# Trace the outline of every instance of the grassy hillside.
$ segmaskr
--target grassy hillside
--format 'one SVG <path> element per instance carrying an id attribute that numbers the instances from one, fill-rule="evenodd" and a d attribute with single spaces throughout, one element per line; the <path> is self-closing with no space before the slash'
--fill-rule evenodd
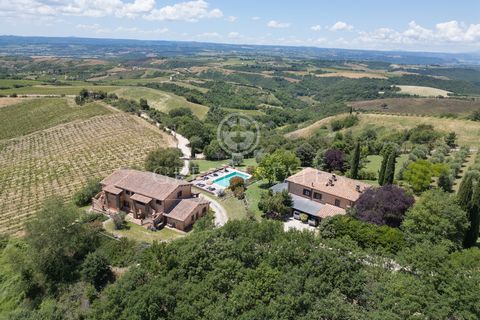
<path id="1" fill-rule="evenodd" d="M 478 138 L 480 135 L 480 123 L 472 121 L 466 120 L 442 118 L 430 117 L 408 116 L 381 114 L 359 114 L 359 123 L 355 126 L 348 129 L 355 133 L 363 130 L 366 128 L 374 128 L 378 131 L 395 129 L 396 130 L 410 129 L 420 124 L 430 124 L 440 131 L 446 132 L 456 131 L 458 138 L 458 143 L 461 145 L 475 146 L 476 147 L 480 146 L 480 141 Z M 320 120 L 311 125 L 286 134 L 286 136 L 291 138 L 308 137 L 323 126 L 329 126 L 331 121 L 346 116 L 344 115 L 338 115 Z"/>
<path id="2" fill-rule="evenodd" d="M 451 99 L 414 98 L 389 98 L 387 99 L 368 100 L 364 101 L 350 102 L 349 105 L 357 109 L 379 111 L 383 113 L 409 114 L 424 115 L 442 115 L 450 113 L 450 114 L 467 115 L 476 110 L 480 110 L 480 100 L 473 101 L 469 100 Z M 381 107 L 384 103 L 388 106 L 385 108 Z"/>
<path id="3" fill-rule="evenodd" d="M 88 178 L 104 176 L 121 167 L 141 166 L 147 153 L 152 150 L 161 146 L 173 145 L 172 138 L 138 117 L 122 113 L 95 117 L 82 121 L 77 121 L 61 125 L 23 137 L 6 141 L 0 151 L 0 233 L 14 233 L 21 230 L 23 222 L 29 218 L 40 206 L 47 197 L 57 195 L 63 196 L 67 199 L 83 185 Z"/>
<path id="4" fill-rule="evenodd" d="M 139 87 L 126 87 L 114 91 L 121 97 L 138 100 L 141 98 L 147 99 L 150 106 L 163 112 L 167 112 L 174 109 L 182 107 L 190 108 L 195 115 L 201 119 L 204 118 L 208 111 L 208 107 L 201 105 L 189 102 L 184 98 L 173 94 L 149 88 Z"/>
<path id="5" fill-rule="evenodd" d="M 67 98 L 42 98 L 24 101 L 20 103 L 0 108 L 0 140 L 13 138 L 31 133 L 40 130 L 49 128 L 59 124 L 77 120 L 87 119 L 94 116 L 109 114 L 113 111 L 95 103 L 91 103 L 83 106 L 78 106 L 67 101 Z"/>

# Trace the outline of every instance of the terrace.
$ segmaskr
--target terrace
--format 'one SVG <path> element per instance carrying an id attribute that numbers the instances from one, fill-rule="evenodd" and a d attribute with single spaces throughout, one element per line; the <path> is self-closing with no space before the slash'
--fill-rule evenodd
<path id="1" fill-rule="evenodd" d="M 224 165 L 223 168 L 219 168 L 210 170 L 196 177 L 195 181 L 192 181 L 193 185 L 205 191 L 217 196 L 227 188 L 229 187 L 230 180 L 234 177 L 240 177 L 246 180 L 250 179 L 252 176 L 249 174 L 239 170 L 231 167 L 227 165 Z"/>

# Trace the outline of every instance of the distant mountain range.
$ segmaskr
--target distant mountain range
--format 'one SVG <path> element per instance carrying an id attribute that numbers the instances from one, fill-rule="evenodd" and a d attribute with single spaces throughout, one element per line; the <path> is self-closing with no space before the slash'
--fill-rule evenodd
<path id="1" fill-rule="evenodd" d="M 245 45 L 174 41 L 160 41 L 117 39 L 84 38 L 70 37 L 38 37 L 0 36 L 0 55 L 12 55 L 31 56 L 42 55 L 66 57 L 99 58 L 144 58 L 150 56 L 203 55 L 228 55 L 232 54 L 250 56 L 254 55 L 277 56 L 297 58 L 336 60 L 378 61 L 402 64 L 443 65 L 480 65 L 480 53 L 443 53 L 421 52 L 391 51 L 378 51 L 287 46 L 263 45 Z"/>

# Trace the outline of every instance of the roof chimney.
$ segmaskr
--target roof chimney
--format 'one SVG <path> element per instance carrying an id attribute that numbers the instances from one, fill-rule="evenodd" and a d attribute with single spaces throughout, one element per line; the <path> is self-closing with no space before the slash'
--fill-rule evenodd
<path id="1" fill-rule="evenodd" d="M 357 192 L 361 192 L 360 187 L 361 186 L 357 184 L 355 189 L 356 189 Z"/>
<path id="2" fill-rule="evenodd" d="M 332 177 L 335 182 L 337 179 L 336 174 L 332 174 Z"/>

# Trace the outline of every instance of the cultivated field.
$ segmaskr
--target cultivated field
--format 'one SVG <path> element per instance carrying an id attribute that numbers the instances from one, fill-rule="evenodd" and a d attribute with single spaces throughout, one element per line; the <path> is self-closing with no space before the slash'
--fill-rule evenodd
<path id="1" fill-rule="evenodd" d="M 469 100 L 451 99 L 419 98 L 389 98 L 387 99 L 381 99 L 352 102 L 348 104 L 357 109 L 378 111 L 384 113 L 408 114 L 423 115 L 441 115 L 450 114 L 467 115 L 472 113 L 473 111 L 480 110 L 480 100 L 473 101 Z M 383 104 L 387 104 L 386 108 L 381 107 Z"/>
<path id="2" fill-rule="evenodd" d="M 108 92 L 118 89 L 118 87 L 112 86 L 101 86 L 85 85 L 79 83 L 78 85 L 66 86 L 40 85 L 29 86 L 17 88 L 2 89 L 0 92 L 1 95 L 9 95 L 15 93 L 19 95 L 77 95 L 81 89 L 85 88 L 85 89 L 98 91 L 100 90 Z"/>
<path id="3" fill-rule="evenodd" d="M 43 201 L 50 196 L 59 195 L 67 199 L 83 185 L 88 178 L 105 176 L 116 168 L 142 165 L 146 154 L 155 148 L 173 145 L 172 138 L 138 117 L 122 113 L 92 117 L 86 120 L 74 121 L 10 140 L 4 140 L 0 150 L 0 233 L 14 233 L 20 231 L 24 222 L 39 209 Z"/>
<path id="4" fill-rule="evenodd" d="M 378 131 L 400 130 L 409 129 L 421 124 L 430 124 L 440 131 L 446 132 L 456 131 L 458 138 L 458 144 L 476 147 L 480 147 L 480 122 L 476 122 L 467 120 L 441 118 L 433 117 L 407 116 L 380 114 L 359 114 L 359 123 L 353 127 L 349 128 L 354 134 L 366 128 L 374 128 Z M 334 116 L 323 119 L 311 125 L 286 134 L 286 136 L 291 138 L 308 137 L 323 126 L 328 126 L 332 120 L 345 117 L 345 114 Z"/>
<path id="5" fill-rule="evenodd" d="M 378 79 L 386 79 L 388 78 L 384 75 L 379 73 L 367 72 L 344 71 L 342 71 L 344 70 L 334 70 L 336 71 L 315 75 L 318 77 L 343 77 L 353 79 L 369 78 Z M 332 70 L 327 70 L 330 71 Z"/>
<path id="6" fill-rule="evenodd" d="M 69 122 L 75 120 L 87 119 L 97 115 L 103 115 L 112 113 L 112 111 L 96 103 L 90 103 L 83 106 L 78 106 L 73 103 L 69 103 L 68 98 L 41 98 L 35 99 L 23 100 L 19 99 L 20 103 L 7 106 L 0 108 L 0 140 L 13 138 L 28 134 L 40 130 L 46 129 L 56 125 Z"/>
<path id="7" fill-rule="evenodd" d="M 450 92 L 451 94 L 451 92 L 440 89 L 429 87 L 419 86 L 399 85 L 396 87 L 400 88 L 400 93 L 402 93 L 412 95 L 416 95 L 424 97 L 435 97 L 440 96 L 447 97 Z"/>

